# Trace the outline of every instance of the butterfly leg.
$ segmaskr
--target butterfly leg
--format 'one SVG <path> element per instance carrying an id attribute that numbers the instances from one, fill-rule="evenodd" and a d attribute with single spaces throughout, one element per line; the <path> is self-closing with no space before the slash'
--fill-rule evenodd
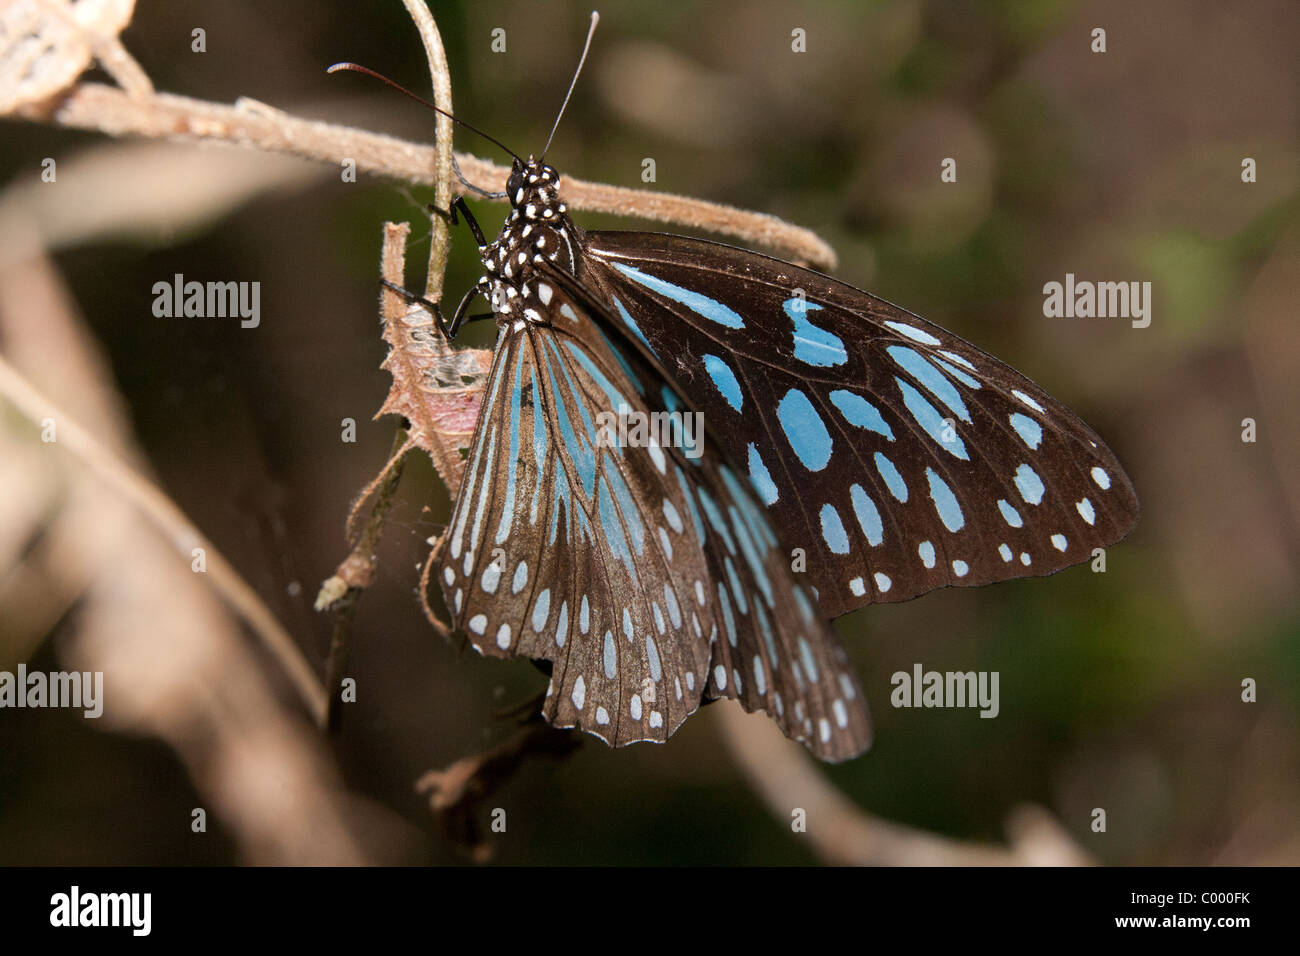
<path id="1" fill-rule="evenodd" d="M 443 219 L 453 226 L 458 225 L 458 212 L 462 216 L 474 236 L 479 247 L 481 248 L 487 245 L 487 240 L 481 228 L 462 197 L 457 197 L 446 211 L 440 209 L 432 203 L 428 204 L 427 208 L 429 212 Z"/>
<path id="2" fill-rule="evenodd" d="M 452 341 L 465 321 L 469 306 L 475 298 L 485 291 L 478 285 L 472 287 L 462 298 L 450 320 L 446 319 L 437 303 L 410 291 L 386 279 L 381 279 L 381 284 L 386 288 L 398 294 L 408 301 L 422 306 L 434 316 L 440 330 L 448 341 Z"/>

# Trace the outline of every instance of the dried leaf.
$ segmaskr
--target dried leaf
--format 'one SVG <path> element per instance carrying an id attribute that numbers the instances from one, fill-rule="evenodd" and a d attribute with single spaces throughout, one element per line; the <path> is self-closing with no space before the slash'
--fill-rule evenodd
<path id="1" fill-rule="evenodd" d="M 459 489 L 488 374 L 491 367 L 491 351 L 479 349 L 452 349 L 425 308 L 418 305 L 407 306 L 398 295 L 390 291 L 384 294 L 384 339 L 391 349 L 382 366 L 393 376 L 393 387 L 377 415 L 400 414 L 410 422 L 410 444 L 427 451 L 452 496 Z M 400 286 L 404 270 L 404 245 L 410 226 L 387 223 L 385 227 L 383 277 Z"/>

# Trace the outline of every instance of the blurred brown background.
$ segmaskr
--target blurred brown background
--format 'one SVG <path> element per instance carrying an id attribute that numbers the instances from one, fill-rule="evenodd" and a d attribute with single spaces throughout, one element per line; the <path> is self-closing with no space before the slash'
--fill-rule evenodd
<path id="1" fill-rule="evenodd" d="M 605 1 L 591 59 L 548 158 L 565 174 L 635 187 L 644 156 L 657 160 L 657 188 L 773 213 L 820 232 L 841 254 L 840 276 L 949 328 L 1028 374 L 1096 427 L 1126 465 L 1144 507 L 1136 533 L 1108 553 L 1108 566 L 866 609 L 838 622 L 872 700 L 877 744 L 863 759 L 827 771 L 844 794 L 876 815 L 957 838 L 1001 841 L 1008 811 L 1027 800 L 1050 809 L 1089 855 L 1113 865 L 1300 862 L 1300 618 L 1298 614 L 1300 198 L 1297 75 L 1300 15 L 1294 2 L 948 2 L 643 4 Z M 352 499 L 385 462 L 395 422 L 369 420 L 388 390 L 376 308 L 380 223 L 412 220 L 410 286 L 429 247 L 421 212 L 432 191 L 369 179 L 345 185 L 333 169 L 234 151 L 167 153 L 156 143 L 100 182 L 74 181 L 84 151 L 140 147 L 98 135 L 7 121 L 0 128 L 0 179 L 10 190 L 89 189 L 88 220 L 101 203 L 144 204 L 178 170 L 219 214 L 82 238 L 55 249 L 53 263 L 119 395 L 85 396 L 37 296 L 0 295 L 0 351 L 101 436 L 129 428 L 147 469 L 252 584 L 313 662 L 322 662 L 330 623 L 310 609 L 317 587 L 344 555 L 343 522 Z M 435 636 L 417 608 L 415 566 L 450 506 L 427 461 L 411 461 L 382 549 L 381 577 L 359 606 L 351 671 L 360 689 L 334 753 L 349 796 L 287 811 L 351 834 L 357 859 L 455 862 L 412 784 L 419 775 L 502 738 L 494 711 L 546 686 L 532 666 L 462 656 Z M 274 792 L 251 763 L 185 760 L 193 728 L 97 724 L 65 711 L 0 711 L 0 863 L 208 863 L 282 859 L 237 837 L 241 811 L 210 794 Z M 508 809 L 509 830 L 493 840 L 500 863 L 813 863 L 810 845 L 769 814 L 720 744 L 715 714 L 694 716 L 667 746 L 610 751 L 593 739 L 563 763 L 530 763 L 489 805 Z M 434 124 L 417 106 L 357 76 L 326 77 L 328 63 L 355 59 L 425 92 L 428 74 L 417 37 L 399 3 L 141 1 L 123 39 L 159 89 L 224 103 L 248 95 L 293 113 L 428 141 Z M 66 476 L 51 479 L 34 429 L 0 403 L 0 493 L 11 562 L 0 571 L 0 668 L 64 669 L 94 646 L 147 666 L 152 647 L 211 625 L 220 606 L 144 570 L 133 589 L 122 583 L 145 559 L 40 605 L 56 611 L 36 635 L 15 609 L 59 588 L 30 562 L 50 541 L 47 517 L 74 499 Z M 540 150 L 577 59 L 590 4 L 521 1 L 432 4 L 448 50 L 457 113 L 523 152 Z M 918 662 L 937 670 L 999 670 L 1002 714 L 890 708 L 889 676 Z M 1042 284 L 1077 277 L 1153 282 L 1154 320 L 1145 330 L 1118 319 L 1044 319 Z M 262 326 L 244 331 L 234 319 L 155 319 L 151 286 L 173 277 L 260 281 Z M 205 696 L 204 682 L 257 673 L 290 710 L 294 699 L 272 662 L 244 633 L 242 670 L 226 655 L 197 658 L 185 701 Z M 233 754 L 252 739 L 263 762 L 296 759 L 259 735 L 274 721 L 237 697 L 211 709 Z M 480 274 L 471 241 L 457 234 L 446 288 L 453 299 Z M 65 555 L 118 536 L 94 527 L 99 506 L 69 526 Z M 496 231 L 504 206 L 470 201 L 486 230 Z M 59 160 L 59 184 L 32 185 L 45 156 Z M 256 179 L 266 187 L 223 210 L 220 198 Z M 459 130 L 457 148 L 500 160 L 488 145 Z M 957 157 L 958 183 L 939 183 L 939 162 Z M 208 833 L 190 833 L 190 812 L 210 808 Z M 1107 809 L 1108 832 L 1089 832 L 1092 808 Z M 290 715 L 281 729 L 306 740 L 306 720 Z M 792 28 L 806 29 L 808 53 L 790 52 Z M 357 420 L 357 442 L 340 442 L 340 419 Z M 1242 679 L 1258 681 L 1259 702 L 1241 703 Z M 207 53 L 190 52 L 193 27 L 207 30 Z M 507 30 L 507 53 L 490 52 L 494 27 Z M 1258 182 L 1241 182 L 1242 158 L 1256 159 Z M 1094 27 L 1106 29 L 1107 53 L 1090 52 Z M 1258 422 L 1258 443 L 1241 442 L 1245 417 Z M 580 214 L 584 226 L 640 225 Z"/>

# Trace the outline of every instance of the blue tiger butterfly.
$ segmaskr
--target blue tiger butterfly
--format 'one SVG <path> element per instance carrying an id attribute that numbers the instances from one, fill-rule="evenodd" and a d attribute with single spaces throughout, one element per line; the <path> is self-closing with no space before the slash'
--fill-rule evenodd
<path id="1" fill-rule="evenodd" d="M 577 727 L 614 746 L 667 739 L 704 701 L 733 697 L 748 711 L 762 710 L 822 760 L 840 761 L 860 755 L 871 742 L 865 695 L 829 619 L 871 603 L 901 601 L 945 585 L 972 586 L 1062 570 L 1126 536 L 1138 517 L 1137 495 L 1116 458 L 1091 429 L 1028 378 L 943 328 L 861 290 L 800 266 L 720 243 L 660 233 L 582 230 L 571 218 L 544 157 L 515 158 L 506 187 L 511 211 L 497 239 L 487 244 L 474 223 L 485 273 L 442 330 L 453 337 L 474 295 L 488 297 L 498 329 L 492 367 L 451 521 L 433 558 L 452 623 L 483 654 L 551 662 L 551 677 L 542 715 L 556 727 Z M 610 442 L 600 423 L 611 414 L 644 419 L 685 410 L 704 414 L 706 441 L 698 458 L 653 437 L 637 444 Z M 801 574 L 791 569 L 798 548 L 807 559 Z"/>

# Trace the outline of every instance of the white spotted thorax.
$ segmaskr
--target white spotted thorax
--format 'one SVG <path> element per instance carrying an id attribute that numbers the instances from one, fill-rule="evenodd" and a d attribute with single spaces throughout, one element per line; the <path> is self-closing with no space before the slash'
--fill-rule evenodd
<path id="1" fill-rule="evenodd" d="M 576 252 L 573 240 L 576 228 L 567 215 L 567 207 L 559 198 L 559 176 L 555 169 L 530 155 L 526 163 L 516 159 L 506 188 L 512 208 L 498 237 L 480 250 L 486 272 L 480 284 L 486 291 L 500 327 L 519 332 L 529 323 L 542 324 L 554 290 L 539 274 L 541 263 L 549 263 L 572 274 L 575 270 Z"/>

